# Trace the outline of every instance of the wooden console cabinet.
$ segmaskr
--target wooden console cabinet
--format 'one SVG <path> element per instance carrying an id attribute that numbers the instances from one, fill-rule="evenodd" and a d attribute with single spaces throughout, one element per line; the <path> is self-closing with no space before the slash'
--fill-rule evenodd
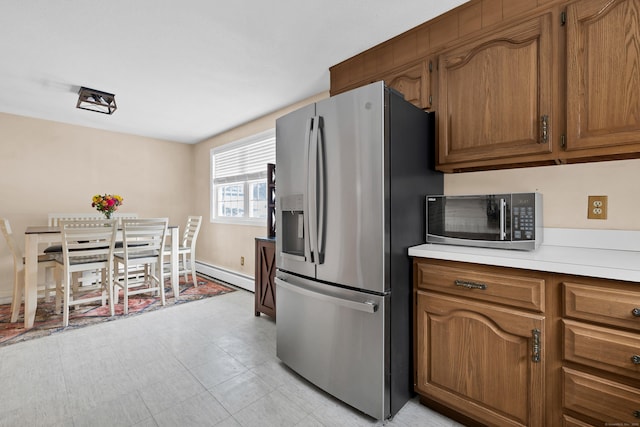
<path id="1" fill-rule="evenodd" d="M 275 263 L 275 239 L 271 238 L 255 238 L 255 315 L 258 316 L 263 313 L 275 319 L 276 317 L 276 312 Z"/>

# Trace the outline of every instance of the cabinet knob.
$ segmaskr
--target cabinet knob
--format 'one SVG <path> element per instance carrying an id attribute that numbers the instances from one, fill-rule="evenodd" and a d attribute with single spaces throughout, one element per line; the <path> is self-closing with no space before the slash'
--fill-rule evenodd
<path id="1" fill-rule="evenodd" d="M 636 317 L 640 317 L 640 308 L 634 308 L 632 311 L 632 315 Z"/>
<path id="2" fill-rule="evenodd" d="M 630 357 L 632 358 L 631 359 L 632 363 L 636 364 L 636 365 L 640 364 L 640 355 L 634 355 Z"/>

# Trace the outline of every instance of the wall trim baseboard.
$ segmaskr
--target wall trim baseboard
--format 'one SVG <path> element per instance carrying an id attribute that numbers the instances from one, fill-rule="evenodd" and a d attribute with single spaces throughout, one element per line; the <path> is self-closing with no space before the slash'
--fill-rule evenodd
<path id="1" fill-rule="evenodd" d="M 255 293 L 255 282 L 253 277 L 212 265 L 197 261 L 196 262 L 196 271 L 213 278 L 247 290 Z"/>

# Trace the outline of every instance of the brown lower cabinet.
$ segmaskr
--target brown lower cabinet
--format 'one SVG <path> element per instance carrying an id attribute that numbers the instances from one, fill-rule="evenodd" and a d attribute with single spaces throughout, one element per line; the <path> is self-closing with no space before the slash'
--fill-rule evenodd
<path id="1" fill-rule="evenodd" d="M 263 313 L 275 319 L 276 317 L 276 312 L 275 263 L 275 238 L 255 238 L 255 315 L 258 316 Z"/>
<path id="2" fill-rule="evenodd" d="M 415 264 L 416 324 L 416 392 L 484 425 L 507 426 L 550 426 L 545 420 L 546 363 L 547 359 L 545 304 L 545 277 L 518 270 L 489 269 L 484 266 L 432 260 L 417 260 Z"/>
<path id="3" fill-rule="evenodd" d="M 561 281 L 563 318 L 562 322 L 563 366 L 562 372 L 563 392 L 562 398 L 565 415 L 581 421 L 587 425 L 606 426 L 640 426 L 640 284 L 573 277 L 567 277 Z"/>
<path id="4" fill-rule="evenodd" d="M 417 390 L 437 399 L 450 402 L 462 410 L 471 402 L 473 410 L 468 413 L 474 418 L 494 425 L 543 426 L 544 366 L 541 353 L 537 356 L 538 362 L 533 361 L 530 342 L 536 332 L 539 338 L 544 330 L 544 318 L 538 315 L 479 304 L 453 297 L 447 297 L 420 291 L 418 295 L 418 339 L 419 353 Z M 438 369 L 443 365 L 452 365 L 457 369 Z"/>
<path id="5" fill-rule="evenodd" d="M 414 262 L 415 334 L 414 345 L 415 389 L 423 403 L 469 425 L 508 426 L 587 426 L 640 425 L 640 284 L 627 282 L 451 261 L 417 258 Z"/>

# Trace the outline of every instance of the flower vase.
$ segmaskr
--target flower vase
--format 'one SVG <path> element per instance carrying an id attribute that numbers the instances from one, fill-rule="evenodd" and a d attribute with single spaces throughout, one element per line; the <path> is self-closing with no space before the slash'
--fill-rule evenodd
<path id="1" fill-rule="evenodd" d="M 103 212 L 107 220 L 110 220 L 111 218 L 112 212 L 105 212 L 107 211 Z"/>

